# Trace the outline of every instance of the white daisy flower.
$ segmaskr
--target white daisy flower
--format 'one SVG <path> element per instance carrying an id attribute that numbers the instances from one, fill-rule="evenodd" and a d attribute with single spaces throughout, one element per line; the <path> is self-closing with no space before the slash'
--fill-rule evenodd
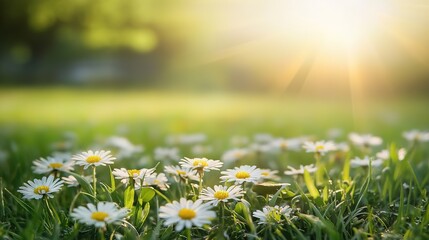
<path id="1" fill-rule="evenodd" d="M 344 134 L 343 133 L 342 129 L 336 128 L 332 128 L 327 131 L 327 137 L 330 139 L 334 139 L 339 137 Z"/>
<path id="2" fill-rule="evenodd" d="M 37 174 L 46 174 L 51 173 L 55 171 L 69 171 L 73 170 L 73 168 L 74 162 L 69 159 L 67 159 L 63 157 L 48 157 L 44 158 L 41 158 L 37 160 L 33 161 L 33 172 Z"/>
<path id="3" fill-rule="evenodd" d="M 376 157 L 383 160 L 388 160 L 390 157 L 390 151 L 385 149 L 381 151 L 376 154 Z M 406 149 L 402 148 L 400 149 L 399 149 L 397 153 L 398 159 L 398 160 L 402 161 L 405 157 L 406 153 Z"/>
<path id="4" fill-rule="evenodd" d="M 140 145 L 135 145 L 130 142 L 127 138 L 118 136 L 112 136 L 106 140 L 106 146 L 111 147 L 118 150 L 117 153 L 118 158 L 125 158 L 130 157 L 135 154 L 139 153 L 143 151 L 143 147 Z"/>
<path id="5" fill-rule="evenodd" d="M 412 142 L 428 142 L 429 140 L 429 132 L 425 131 L 414 130 L 410 130 L 403 133 L 403 136 L 407 141 Z"/>
<path id="6" fill-rule="evenodd" d="M 113 164 L 113 160 L 117 159 L 115 158 L 110 155 L 110 151 L 103 151 L 105 150 L 95 151 L 90 150 L 86 152 L 82 152 L 81 154 L 74 155 L 72 158 L 75 162 L 76 165 L 84 166 L 84 169 L 86 169 L 90 166 L 94 166 L 95 167 L 100 166 L 104 166 L 108 164 Z"/>
<path id="7" fill-rule="evenodd" d="M 183 168 L 179 166 L 165 166 L 164 171 L 174 176 L 174 177 L 177 182 L 181 179 L 186 179 L 198 181 L 199 179 L 198 175 L 196 170 L 193 170 L 189 168 Z"/>
<path id="8" fill-rule="evenodd" d="M 268 143 L 272 141 L 274 139 L 272 135 L 267 133 L 259 133 L 254 135 L 254 141 L 258 143 Z"/>
<path id="9" fill-rule="evenodd" d="M 217 206 L 219 202 L 226 202 L 229 200 L 233 200 L 238 201 L 242 197 L 244 192 L 241 186 L 235 185 L 229 187 L 225 186 L 217 185 L 213 187 L 215 188 L 210 188 L 210 187 L 203 189 L 200 196 L 200 199 L 204 201 L 208 201 L 207 204 Z"/>
<path id="10" fill-rule="evenodd" d="M 130 181 L 132 178 L 135 182 L 139 182 L 147 177 L 148 177 L 153 174 L 155 170 L 154 168 L 150 169 L 143 168 L 141 169 L 130 169 L 128 170 L 124 168 L 115 168 L 112 172 L 112 173 L 115 177 L 115 179 L 119 179 L 123 184 L 128 185 Z"/>
<path id="11" fill-rule="evenodd" d="M 87 225 L 93 225 L 98 228 L 105 228 L 107 224 L 120 224 L 127 216 L 129 212 L 127 208 L 121 208 L 119 209 L 117 204 L 113 202 L 98 202 L 97 206 L 91 203 L 87 204 L 87 207 L 81 206 L 77 208 L 73 209 L 73 211 L 70 215 L 76 220 Z"/>
<path id="12" fill-rule="evenodd" d="M 350 133 L 349 136 L 350 141 L 355 145 L 358 146 L 365 147 L 376 146 L 381 145 L 383 141 L 382 140 L 380 137 L 374 136 L 370 134 L 364 134 Z"/>
<path id="13" fill-rule="evenodd" d="M 40 199 L 45 196 L 51 198 L 53 198 L 53 193 L 58 192 L 61 188 L 63 185 L 63 181 L 60 179 L 56 179 L 51 175 L 48 177 L 44 177 L 41 179 L 34 179 L 33 181 L 29 181 L 19 188 L 18 192 L 22 193 L 24 199 Z"/>
<path id="14" fill-rule="evenodd" d="M 289 218 L 291 214 L 292 210 L 289 206 L 285 205 L 287 206 L 282 207 L 276 206 L 273 207 L 269 206 L 265 206 L 262 210 L 258 210 L 254 212 L 253 213 L 253 217 L 258 218 L 258 224 L 277 224 L 282 220 L 282 216 L 286 218 Z"/>
<path id="15" fill-rule="evenodd" d="M 146 177 L 145 178 L 143 184 L 146 185 L 152 186 L 156 186 L 160 189 L 165 191 L 166 190 L 169 188 L 168 181 L 168 180 L 164 173 L 155 174 L 157 173 L 155 173 Z"/>
<path id="16" fill-rule="evenodd" d="M 240 160 L 246 157 L 249 153 L 250 152 L 246 149 L 240 148 L 242 149 L 233 149 L 229 150 L 223 154 L 221 158 L 223 162 L 228 163 L 232 163 Z"/>
<path id="17" fill-rule="evenodd" d="M 336 149 L 339 151 L 343 152 L 347 152 L 350 151 L 350 146 L 345 142 L 342 142 L 334 144 L 336 145 Z"/>
<path id="18" fill-rule="evenodd" d="M 314 164 L 309 164 L 311 165 L 304 165 L 306 166 L 300 165 L 299 169 L 296 169 L 290 166 L 286 167 L 290 170 L 284 172 L 285 175 L 300 175 L 304 174 L 304 170 L 306 170 L 310 173 L 316 172 L 317 170 L 317 166 L 316 168 Z"/>
<path id="19" fill-rule="evenodd" d="M 158 161 L 175 161 L 177 162 L 180 158 L 179 153 L 179 149 L 177 148 L 170 148 L 157 147 L 154 151 L 154 159 Z"/>
<path id="20" fill-rule="evenodd" d="M 268 143 L 255 143 L 251 145 L 250 144 L 250 149 L 253 151 L 257 153 L 263 153 L 272 152 L 274 148 L 273 147 L 273 146 Z"/>
<path id="21" fill-rule="evenodd" d="M 374 159 L 371 161 L 370 162 L 370 158 L 367 156 L 366 156 L 363 158 L 356 157 L 350 161 L 351 167 L 369 166 L 371 162 L 371 165 L 376 167 L 382 165 L 383 161 L 382 159 Z"/>
<path id="22" fill-rule="evenodd" d="M 281 177 L 277 176 L 278 172 L 277 170 L 264 169 L 260 169 L 261 171 L 261 180 L 279 180 L 280 178 Z"/>
<path id="23" fill-rule="evenodd" d="M 285 151 L 289 150 L 296 151 L 300 149 L 302 144 L 302 139 L 300 138 L 291 138 L 289 139 L 279 138 L 274 140 L 269 144 L 275 149 L 281 151 Z"/>
<path id="24" fill-rule="evenodd" d="M 205 171 L 207 172 L 211 170 L 219 170 L 223 165 L 223 163 L 218 160 L 213 160 L 205 158 L 193 158 L 191 159 L 186 157 L 180 161 L 179 164 L 184 168 L 189 168 L 194 169 L 198 171 Z"/>
<path id="25" fill-rule="evenodd" d="M 255 166 L 243 165 L 245 166 L 236 167 L 233 169 L 229 169 L 220 173 L 225 176 L 222 176 L 219 178 L 224 182 L 231 182 L 235 181 L 235 184 L 241 184 L 245 182 L 251 182 L 255 183 L 259 181 L 260 180 L 262 176 L 261 174 L 261 170 Z"/>
<path id="26" fill-rule="evenodd" d="M 202 200 L 197 200 L 194 202 L 181 197 L 180 202 L 174 201 L 165 205 L 160 208 L 160 212 L 159 217 L 165 219 L 164 225 L 167 226 L 177 224 L 175 228 L 176 231 L 180 231 L 185 227 L 189 229 L 194 225 L 195 226 L 200 227 L 211 222 L 211 219 L 216 217 L 215 212 L 210 210 L 211 206 L 206 204 L 202 204 Z"/>
<path id="27" fill-rule="evenodd" d="M 244 136 L 233 136 L 232 138 L 231 136 L 230 142 L 232 145 L 238 147 L 247 145 L 249 142 L 249 141 L 248 137 Z"/>
<path id="28" fill-rule="evenodd" d="M 328 152 L 336 150 L 336 148 L 335 144 L 331 141 L 321 141 L 313 142 L 308 141 L 304 142 L 303 148 L 306 149 L 306 152 L 313 152 L 323 155 Z"/>
<path id="29" fill-rule="evenodd" d="M 62 177 L 62 181 L 63 180 L 65 184 L 67 184 L 68 187 L 76 187 L 80 185 L 78 181 L 74 176 L 70 175 L 67 177 Z M 84 178 L 90 183 L 93 181 L 92 176 L 81 176 Z"/>
<path id="30" fill-rule="evenodd" d="M 207 146 L 199 144 L 192 146 L 191 151 L 193 155 L 198 156 L 204 155 L 212 152 L 213 150 L 214 149 L 210 146 Z"/>
<path id="31" fill-rule="evenodd" d="M 176 135 L 168 136 L 166 140 L 167 144 L 171 145 L 175 145 L 179 144 L 188 145 L 198 144 L 203 142 L 206 141 L 207 138 L 205 134 L 199 133 L 195 133 L 197 134 L 190 134 Z"/>

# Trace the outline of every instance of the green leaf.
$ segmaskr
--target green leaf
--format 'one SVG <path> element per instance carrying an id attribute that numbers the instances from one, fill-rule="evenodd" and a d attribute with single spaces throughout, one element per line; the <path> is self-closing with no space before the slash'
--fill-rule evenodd
<path id="1" fill-rule="evenodd" d="M 35 210 L 19 198 L 17 197 L 13 194 L 6 188 L 4 188 L 5 191 L 10 194 L 13 199 L 23 208 L 26 212 L 31 213 Z"/>
<path id="2" fill-rule="evenodd" d="M 326 203 L 328 200 L 328 188 L 326 185 L 323 190 L 323 201 Z"/>
<path id="3" fill-rule="evenodd" d="M 260 183 L 253 185 L 252 190 L 258 194 L 261 195 L 275 194 L 276 193 L 280 190 L 278 189 L 284 189 L 284 186 L 291 185 L 287 183 L 279 183 L 263 182 L 265 183 Z"/>
<path id="4" fill-rule="evenodd" d="M 278 198 L 278 197 L 284 188 L 287 188 L 285 187 L 291 184 L 282 184 L 282 185 L 272 197 L 270 201 L 269 200 L 269 205 L 272 206 L 274 206 Z"/>
<path id="5" fill-rule="evenodd" d="M 71 175 L 76 178 L 76 179 L 79 183 L 79 184 L 85 192 L 93 194 L 93 188 L 88 180 L 84 178 L 80 175 L 72 172 L 67 171 L 63 171 L 66 173 L 70 175 Z"/>
<path id="6" fill-rule="evenodd" d="M 252 218 L 249 210 L 247 206 L 241 202 L 238 202 L 235 207 L 235 211 L 242 216 L 245 220 L 250 229 L 252 234 L 256 234 L 256 229 L 252 220 Z"/>
<path id="7" fill-rule="evenodd" d="M 112 170 L 109 164 L 109 171 L 111 186 L 110 192 L 111 190 L 111 192 L 115 191 L 116 188 L 115 179 L 112 173 Z"/>
<path id="8" fill-rule="evenodd" d="M 154 197 L 156 193 L 155 192 L 152 188 L 141 188 L 141 190 L 138 199 L 140 205 L 143 205 L 144 202 L 148 202 Z"/>
<path id="9" fill-rule="evenodd" d="M 142 225 L 144 223 L 148 216 L 150 212 L 150 204 L 148 201 L 145 205 L 143 210 L 142 211 L 142 215 L 140 219 Z"/>
<path id="10" fill-rule="evenodd" d="M 129 184 L 126 188 L 124 192 L 124 206 L 127 208 L 131 209 L 133 205 L 134 201 L 134 197 L 135 193 L 134 184 Z"/>
<path id="11" fill-rule="evenodd" d="M 345 160 L 344 164 L 342 177 L 343 181 L 345 181 L 349 182 L 350 180 L 350 158 L 348 155 L 347 158 Z"/>
<path id="12" fill-rule="evenodd" d="M 313 198 L 317 198 L 321 196 L 320 195 L 316 187 L 315 186 L 314 181 L 307 170 L 305 168 L 304 173 L 304 179 L 308 190 L 310 194 Z"/>

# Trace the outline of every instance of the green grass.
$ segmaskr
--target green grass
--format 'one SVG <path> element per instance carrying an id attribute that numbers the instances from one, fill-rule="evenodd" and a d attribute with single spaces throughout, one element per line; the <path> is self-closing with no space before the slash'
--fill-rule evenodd
<path id="1" fill-rule="evenodd" d="M 283 171 L 289 165 L 314 163 L 313 154 L 301 152 L 290 152 L 278 155 L 254 155 L 248 158 L 246 163 L 280 170 L 281 181 L 292 185 L 268 195 L 260 195 L 252 190 L 252 185 L 246 185 L 246 199 L 250 204 L 250 208 L 240 203 L 228 203 L 223 210 L 224 219 L 214 218 L 211 225 L 200 228 L 193 228 L 191 232 L 193 238 L 207 237 L 219 240 L 226 235 L 233 239 L 369 239 L 429 239 L 429 216 L 428 193 L 429 187 L 427 143 L 411 146 L 401 136 L 403 131 L 411 129 L 428 129 L 429 114 L 426 99 L 410 99 L 368 100 L 356 104 L 348 100 L 322 100 L 315 98 L 291 98 L 256 95 L 240 95 L 215 93 L 207 94 L 160 92 L 130 90 L 118 91 L 83 89 L 4 89 L 0 90 L 0 149 L 9 156 L 0 163 L 1 183 L 0 238 L 11 239 L 92 239 L 101 237 L 93 227 L 75 223 L 69 216 L 69 209 L 75 195 L 75 207 L 95 200 L 75 189 L 65 188 L 50 201 L 60 221 L 55 220 L 42 201 L 23 200 L 17 190 L 24 182 L 42 177 L 33 173 L 31 167 L 34 159 L 51 155 L 54 145 L 65 141 L 65 132 L 72 132 L 77 137 L 69 152 L 74 154 L 92 147 L 112 135 L 124 135 L 134 143 L 144 145 L 144 155 L 152 158 L 154 148 L 165 145 L 166 135 L 201 132 L 207 134 L 208 139 L 204 144 L 212 147 L 213 151 L 203 156 L 218 160 L 225 151 L 232 148 L 230 138 L 235 135 L 251 137 L 257 133 L 265 132 L 277 137 L 311 136 L 315 139 L 327 139 L 327 129 L 339 128 L 344 131 L 339 140 L 347 140 L 347 133 L 353 131 L 378 135 L 384 139 L 383 145 L 373 151 L 388 147 L 393 154 L 400 147 L 407 147 L 408 153 L 405 161 L 399 161 L 395 154 L 379 168 L 350 168 L 348 159 L 365 154 L 356 147 L 347 155 L 330 154 L 322 159 L 324 168 L 322 182 L 316 181 L 314 174 L 307 174 L 303 177 L 293 178 L 284 176 Z M 117 181 L 114 186 L 107 167 L 99 167 L 98 172 L 98 200 L 116 201 L 121 206 L 133 206 L 133 213 L 127 221 L 134 227 L 110 226 L 106 232 L 106 237 L 119 232 L 130 239 L 159 239 L 186 238 L 187 232 L 175 232 L 173 228 L 163 226 L 157 217 L 158 206 L 166 205 L 167 199 L 178 200 L 179 196 L 178 185 L 173 183 L 169 191 L 153 194 L 150 189 L 132 192 Z M 271 206 L 289 204 L 294 210 L 289 218 L 279 217 L 278 224 L 264 225 L 257 224 L 257 219 L 251 216 L 253 212 L 267 205 Z M 158 163 L 152 159 L 139 164 L 140 155 L 117 163 L 113 167 L 154 167 Z M 205 175 L 205 187 L 218 184 L 219 172 Z M 193 156 L 188 146 L 179 146 L 182 156 Z M 91 195 L 93 189 L 90 185 L 81 190 Z M 157 172 L 162 172 L 164 163 L 157 165 Z M 219 217 L 222 208 L 214 208 Z M 187 185 L 187 192 L 192 193 L 192 189 Z M 197 194 L 191 194 L 189 198 L 195 198 Z M 403 188 L 405 182 L 410 188 Z"/>

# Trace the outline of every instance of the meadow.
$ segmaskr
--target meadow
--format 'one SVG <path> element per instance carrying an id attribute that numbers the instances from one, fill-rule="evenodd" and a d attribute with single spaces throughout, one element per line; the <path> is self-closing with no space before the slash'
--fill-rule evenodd
<path id="1" fill-rule="evenodd" d="M 429 239 L 429 204 L 428 200 L 429 180 L 429 157 L 427 133 L 429 114 L 426 98 L 370 99 L 360 102 L 312 97 L 291 97 L 225 93 L 181 93 L 161 91 L 54 88 L 5 88 L 0 90 L 0 222 L 0 238 L 7 239 Z M 39 188 L 29 192 L 42 199 L 23 199 L 24 194 L 18 191 L 25 183 L 44 176 L 65 177 L 73 176 L 77 186 L 69 187 L 64 182 L 58 192 L 46 193 Z M 63 154 L 64 162 L 83 163 L 67 169 L 52 168 L 38 173 L 34 161 L 51 156 L 60 159 L 58 152 Z M 106 212 L 111 215 L 110 219 L 93 214 L 85 223 L 82 210 L 78 215 L 74 209 L 102 202 L 115 202 Z M 415 129 L 422 130 L 418 138 L 405 139 L 403 133 Z M 373 143 L 361 133 L 380 137 L 381 142 Z M 168 173 L 165 166 L 180 165 L 182 169 Z M 226 187 L 217 195 L 209 189 L 219 185 Z M 103 156 L 88 150 L 104 150 L 112 153 Z M 225 155 L 228 150 L 243 150 L 242 154 Z M 180 211 L 174 216 L 169 216 L 175 209 L 187 209 L 187 215 Z M 336 146 L 331 148 L 327 142 L 317 143 L 322 140 L 331 141 Z M 377 154 L 386 149 L 387 158 Z M 348 135 L 355 132 L 361 141 Z M 246 165 L 256 168 L 234 169 Z M 300 165 L 315 165 L 301 170 Z M 115 159 L 110 164 L 108 155 Z M 119 174 L 122 167 L 126 176 Z M 406 153 L 397 153 L 402 147 Z M 105 166 L 96 165 L 103 162 L 106 158 Z M 136 175 L 127 170 L 140 172 Z M 214 163 L 209 159 L 221 161 Z"/>

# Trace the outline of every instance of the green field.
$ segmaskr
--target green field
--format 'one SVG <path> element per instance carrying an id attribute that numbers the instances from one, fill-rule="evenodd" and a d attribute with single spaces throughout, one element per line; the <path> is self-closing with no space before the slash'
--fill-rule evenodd
<path id="1" fill-rule="evenodd" d="M 317 186 L 322 195 L 318 196 L 304 179 L 287 177 L 282 173 L 288 165 L 296 167 L 300 164 L 314 163 L 313 153 L 291 152 L 281 156 L 249 157 L 243 164 L 254 164 L 260 167 L 274 166 L 279 170 L 280 182 L 292 183 L 290 187 L 276 193 L 276 199 L 247 190 L 247 199 L 251 204 L 247 210 L 240 205 L 231 202 L 226 213 L 226 223 L 214 218 L 213 225 L 192 229 L 192 238 L 223 238 L 222 228 L 231 239 L 271 239 L 369 239 L 427 239 L 429 235 L 429 207 L 428 202 L 429 178 L 426 173 L 429 168 L 427 144 L 411 145 L 402 137 L 402 132 L 413 129 L 429 130 L 429 100 L 424 98 L 370 99 L 357 103 L 347 99 L 320 99 L 316 97 L 293 97 L 224 93 L 178 93 L 161 91 L 46 88 L 35 89 L 25 88 L 5 88 L 0 90 L 0 149 L 4 157 L 0 159 L 1 186 L 0 239 L 92 239 L 101 238 L 101 234 L 88 227 L 73 222 L 68 214 L 71 199 L 75 192 L 68 187 L 52 200 L 52 206 L 59 214 L 61 224 L 50 218 L 42 203 L 35 200 L 21 200 L 21 194 L 16 191 L 25 182 L 42 176 L 31 171 L 32 160 L 51 155 L 55 149 L 54 145 L 63 143 L 71 132 L 75 136 L 73 146 L 68 149 L 72 155 L 96 146 L 112 135 L 126 136 L 132 143 L 144 146 L 144 151 L 137 157 L 116 163 L 113 167 L 153 167 L 158 163 L 153 158 L 154 148 L 167 145 L 165 139 L 170 135 L 200 133 L 206 134 L 207 140 L 202 144 L 213 149 L 202 157 L 220 159 L 223 153 L 233 147 L 230 140 L 234 136 L 243 136 L 252 139 L 255 134 L 268 133 L 275 137 L 289 138 L 307 136 L 315 140 L 328 139 L 328 131 L 333 128 L 340 129 L 342 134 L 335 141 L 347 141 L 348 132 L 370 133 L 384 138 L 383 144 L 372 151 L 371 155 L 384 148 L 389 148 L 392 152 L 401 147 L 406 147 L 408 152 L 405 161 L 399 161 L 395 155 L 383 164 L 383 168 L 369 170 L 357 168 L 350 169 L 350 178 L 344 175 L 348 159 L 365 155 L 360 149 L 355 147 L 347 154 L 337 158 L 333 155 L 326 156 L 323 165 L 326 169 L 323 183 Z M 151 207 L 146 221 L 136 220 L 134 214 L 128 221 L 135 226 L 136 231 L 126 227 L 109 227 L 104 234 L 109 238 L 115 232 L 120 233 L 128 239 L 160 239 L 187 238 L 187 232 L 174 232 L 171 228 L 163 227 L 156 215 L 156 204 L 167 204 L 163 198 L 149 199 Z M 268 204 L 289 205 L 294 209 L 294 217 L 280 220 L 278 226 L 258 225 L 250 213 Z M 99 200 L 112 199 L 123 207 L 125 198 L 124 189 L 109 192 L 99 186 Z M 204 181 L 209 187 L 219 183 L 219 173 L 209 173 Z M 100 180 L 111 186 L 107 167 L 98 168 Z M 170 200 L 178 200 L 177 186 L 173 183 L 171 189 L 164 193 Z M 189 146 L 180 146 L 180 157 L 193 156 Z M 92 202 L 91 198 L 83 196 L 77 200 L 77 205 Z M 157 172 L 162 172 L 165 162 L 157 166 Z M 140 157 L 149 157 L 145 163 L 139 162 Z M 412 190 L 403 188 L 403 183 L 407 183 Z M 133 215 L 139 208 L 135 203 Z M 328 179 L 334 183 L 329 186 Z"/>

